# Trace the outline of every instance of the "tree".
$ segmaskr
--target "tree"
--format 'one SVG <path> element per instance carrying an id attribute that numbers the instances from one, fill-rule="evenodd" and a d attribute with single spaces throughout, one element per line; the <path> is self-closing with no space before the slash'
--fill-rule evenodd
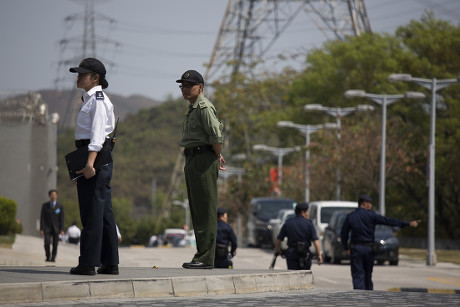
<path id="1" fill-rule="evenodd" d="M 386 80 L 389 74 L 402 72 L 426 78 L 453 78 L 458 74 L 460 66 L 460 56 L 457 51 L 460 46 L 460 26 L 456 27 L 447 22 L 434 19 L 430 12 L 419 21 L 411 21 L 408 26 L 400 27 L 394 35 L 366 34 L 359 37 L 351 37 L 342 42 L 329 42 L 307 56 L 307 67 L 290 88 L 288 103 L 300 107 L 309 103 L 318 103 L 328 106 L 350 106 L 371 101 L 363 99 L 344 100 L 343 93 L 349 89 L 362 89 L 367 92 L 392 94 L 412 90 L 424 91 L 418 85 L 406 83 L 390 83 Z M 426 221 L 427 202 L 426 175 L 429 126 L 429 96 L 426 100 L 410 101 L 402 100 L 388 109 L 386 184 L 387 189 L 386 200 L 388 214 L 408 219 L 421 218 Z M 460 238 L 460 230 L 453 226 L 460 214 L 459 164 L 454 162 L 459 155 L 458 140 L 460 135 L 459 106 L 459 85 L 450 87 L 442 92 L 442 101 L 438 108 L 436 172 L 436 211 L 437 221 L 436 232 L 439 237 Z M 343 121 L 340 161 L 343 177 L 342 188 L 344 197 L 355 199 L 357 191 L 365 191 L 376 196 L 378 192 L 378 161 L 380 145 L 380 107 L 365 117 L 354 115 Z M 312 159 L 312 173 L 313 181 L 333 182 L 333 173 L 324 172 L 333 156 L 317 157 Z M 306 114 L 300 122 L 317 123 L 329 121 L 325 116 Z M 426 229 L 420 228 L 411 233 L 423 234 Z M 332 149 L 326 139 L 322 147 Z"/>

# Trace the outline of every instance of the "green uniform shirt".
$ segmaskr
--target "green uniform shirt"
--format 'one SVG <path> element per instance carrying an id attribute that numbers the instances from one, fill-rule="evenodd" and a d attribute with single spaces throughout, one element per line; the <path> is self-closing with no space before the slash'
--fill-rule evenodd
<path id="1" fill-rule="evenodd" d="M 200 95 L 193 105 L 190 106 L 187 115 L 187 120 L 185 124 L 182 140 L 179 145 L 186 148 L 207 144 L 209 145 L 223 143 L 223 138 L 222 133 L 223 129 L 223 125 L 217 117 L 217 112 L 214 106 L 204 95 Z"/>

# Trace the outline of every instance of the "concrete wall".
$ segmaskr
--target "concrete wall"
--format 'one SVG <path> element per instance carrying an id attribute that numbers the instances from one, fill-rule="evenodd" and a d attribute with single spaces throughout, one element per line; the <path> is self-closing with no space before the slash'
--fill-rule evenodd
<path id="1" fill-rule="evenodd" d="M 56 157 L 56 143 L 57 139 L 56 124 L 47 123 L 46 125 L 30 122 L 5 121 L 0 123 L 0 195 L 14 200 L 18 203 L 17 218 L 20 219 L 23 226 L 23 234 L 39 236 L 39 223 L 41 204 L 49 199 L 47 195 L 49 190 L 56 187 L 57 164 Z"/>

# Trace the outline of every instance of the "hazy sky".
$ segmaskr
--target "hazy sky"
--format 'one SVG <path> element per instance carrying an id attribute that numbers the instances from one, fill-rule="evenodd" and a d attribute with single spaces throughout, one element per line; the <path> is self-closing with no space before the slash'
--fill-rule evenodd
<path id="1" fill-rule="evenodd" d="M 123 95 L 139 94 L 162 100 L 169 95 L 179 96 L 180 92 L 175 82 L 186 69 L 196 69 L 204 74 L 204 64 L 209 60 L 227 4 L 227 0 L 107 0 L 95 1 L 97 46 L 96 55 L 108 63 L 113 62 L 114 66 L 107 65 L 107 78 L 110 84 L 108 91 Z M 55 79 L 66 77 L 60 88 L 70 88 L 74 86 L 75 75 L 68 73 L 69 66 L 57 64 L 80 54 L 83 23 L 81 19 L 71 18 L 69 22 L 64 21 L 66 17 L 84 13 L 83 1 L 55 0 L 0 0 L 0 97 L 8 91 L 23 91 L 55 88 Z M 393 32 L 398 26 L 406 24 L 412 19 L 419 19 L 426 9 L 434 10 L 435 17 L 450 20 L 456 24 L 460 21 L 460 0 L 364 0 L 373 32 Z M 281 38 L 272 48 L 269 57 L 282 53 L 289 54 L 306 51 L 319 46 L 327 39 L 316 27 L 304 12 L 299 15 Z M 288 63 L 298 69 L 303 69 L 304 55 Z M 65 49 L 58 47 L 61 39 L 71 40 Z M 121 44 L 117 47 L 106 41 L 116 41 Z"/>

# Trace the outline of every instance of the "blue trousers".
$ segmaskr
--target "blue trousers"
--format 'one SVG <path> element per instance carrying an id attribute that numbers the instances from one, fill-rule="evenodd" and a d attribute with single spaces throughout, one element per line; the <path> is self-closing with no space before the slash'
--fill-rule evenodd
<path id="1" fill-rule="evenodd" d="M 110 265 L 115 265 L 119 263 L 118 246 L 118 241 L 115 221 L 113 213 L 111 198 L 111 189 L 110 182 L 112 175 L 113 163 L 110 163 L 97 172 L 95 176 L 89 179 L 79 178 L 77 182 L 78 197 L 79 203 L 81 221 L 83 226 L 80 239 L 80 251 L 79 264 L 91 266 Z"/>
<path id="2" fill-rule="evenodd" d="M 371 247 L 367 246 L 355 245 L 351 250 L 350 257 L 351 267 L 351 271 L 353 282 L 353 288 L 356 289 L 369 290 L 373 290 L 372 275 L 373 268 L 374 264 L 374 254 Z"/>

